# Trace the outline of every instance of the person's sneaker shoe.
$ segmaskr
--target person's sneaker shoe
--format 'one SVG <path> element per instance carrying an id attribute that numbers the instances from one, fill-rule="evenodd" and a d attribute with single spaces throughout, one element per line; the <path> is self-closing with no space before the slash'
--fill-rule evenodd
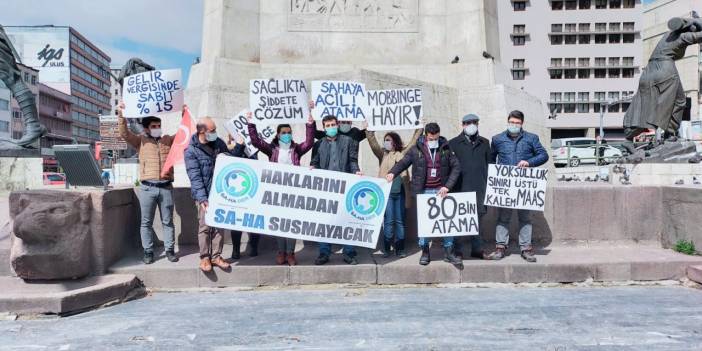
<path id="1" fill-rule="evenodd" d="M 206 258 L 202 258 L 199 266 L 200 268 L 203 272 L 210 272 L 212 271 L 212 267 L 211 262 L 209 257 L 204 257 Z"/>
<path id="2" fill-rule="evenodd" d="M 488 259 L 493 260 L 500 260 L 504 258 L 505 256 L 505 247 L 501 246 L 497 246 L 495 251 L 488 256 Z"/>
<path id="3" fill-rule="evenodd" d="M 288 265 L 293 266 L 297 265 L 297 261 L 296 260 L 294 252 L 286 255 L 286 260 L 288 264 Z"/>
<path id="4" fill-rule="evenodd" d="M 275 259 L 277 265 L 282 265 L 286 263 L 286 260 L 285 253 L 281 251 L 278 251 Z"/>
<path id="5" fill-rule="evenodd" d="M 453 251 L 452 247 L 445 247 L 444 250 L 444 261 L 450 263 L 459 269 L 463 269 L 464 268 L 462 260 L 455 256 L 452 251 Z"/>
<path id="6" fill-rule="evenodd" d="M 534 255 L 533 249 L 529 249 L 525 250 L 522 250 L 521 253 L 521 257 L 526 261 L 531 263 L 536 262 L 536 258 Z"/>
<path id="7" fill-rule="evenodd" d="M 240 254 L 240 247 L 236 246 L 235 246 L 232 253 L 231 258 L 232 261 L 240 259 L 241 255 Z"/>
<path id="8" fill-rule="evenodd" d="M 343 254 L 343 261 L 348 264 L 351 265 L 357 265 L 358 263 L 358 262 L 355 256 L 350 256 L 346 254 Z"/>
<path id="9" fill-rule="evenodd" d="M 384 258 L 388 258 L 391 254 L 391 242 L 388 240 L 384 240 L 383 244 L 382 257 Z"/>
<path id="10" fill-rule="evenodd" d="M 230 264 L 220 257 L 213 259 L 211 263 L 213 264 L 212 265 L 216 266 L 223 270 L 226 270 L 230 268 Z"/>
<path id="11" fill-rule="evenodd" d="M 166 256 L 169 262 L 178 262 L 179 260 L 178 256 L 177 256 L 173 250 L 167 250 L 166 252 Z"/>
<path id="12" fill-rule="evenodd" d="M 152 251 L 145 251 L 144 254 L 143 258 L 143 262 L 146 264 L 152 264 L 154 261 L 154 255 Z"/>
<path id="13" fill-rule="evenodd" d="M 395 244 L 396 249 L 395 252 L 398 257 L 403 258 L 407 257 L 407 255 L 405 249 L 405 240 L 403 239 L 399 240 L 398 239 L 396 243 Z"/>
<path id="14" fill-rule="evenodd" d="M 422 247 L 422 254 L 419 261 L 420 265 L 427 265 L 431 262 L 430 255 L 429 247 L 427 246 L 424 247 Z"/>
<path id="15" fill-rule="evenodd" d="M 315 265 L 323 265 L 329 262 L 329 256 L 324 254 L 320 254 L 315 260 Z"/>

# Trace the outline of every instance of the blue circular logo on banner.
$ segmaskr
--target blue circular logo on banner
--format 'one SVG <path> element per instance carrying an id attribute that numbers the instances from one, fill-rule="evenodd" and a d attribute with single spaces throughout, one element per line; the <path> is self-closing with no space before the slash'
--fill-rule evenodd
<path id="1" fill-rule="evenodd" d="M 256 193 L 258 186 L 258 179 L 253 169 L 244 164 L 236 163 L 227 166 L 219 172 L 215 181 L 215 192 L 230 202 L 240 203 L 251 199 Z"/>
<path id="2" fill-rule="evenodd" d="M 384 195 L 380 187 L 375 183 L 367 181 L 363 181 L 354 185 L 346 195 L 346 210 L 354 217 L 361 220 L 370 220 L 382 214 L 385 200 Z"/>

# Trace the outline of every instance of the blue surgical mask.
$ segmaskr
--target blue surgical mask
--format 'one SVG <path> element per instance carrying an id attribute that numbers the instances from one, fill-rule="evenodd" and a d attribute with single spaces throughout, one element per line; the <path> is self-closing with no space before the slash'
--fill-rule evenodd
<path id="1" fill-rule="evenodd" d="M 519 125 L 513 124 L 509 124 L 507 129 L 510 134 L 516 134 L 520 133 L 521 129 L 521 126 Z"/>
<path id="2" fill-rule="evenodd" d="M 290 134 L 280 134 L 279 137 L 279 141 L 282 143 L 286 144 L 290 144 L 292 140 L 292 135 Z"/>
<path id="3" fill-rule="evenodd" d="M 352 126 L 351 124 L 343 123 L 344 124 L 340 124 L 339 129 L 342 133 L 347 133 L 351 130 Z"/>
<path id="4" fill-rule="evenodd" d="M 212 142 L 216 141 L 218 137 L 216 132 L 206 132 L 205 135 L 205 137 L 208 142 Z"/>
<path id="5" fill-rule="evenodd" d="M 331 127 L 325 129 L 325 132 L 328 137 L 335 137 L 338 133 L 338 127 Z"/>

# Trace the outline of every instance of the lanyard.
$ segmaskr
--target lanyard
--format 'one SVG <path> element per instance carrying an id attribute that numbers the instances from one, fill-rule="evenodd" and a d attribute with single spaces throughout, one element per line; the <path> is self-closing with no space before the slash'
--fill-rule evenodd
<path id="1" fill-rule="evenodd" d="M 431 149 L 429 149 L 432 165 L 431 169 L 432 168 L 436 168 L 435 165 L 435 157 L 437 150 L 438 152 L 438 147 L 437 149 L 435 149 L 433 153 L 432 153 Z"/>

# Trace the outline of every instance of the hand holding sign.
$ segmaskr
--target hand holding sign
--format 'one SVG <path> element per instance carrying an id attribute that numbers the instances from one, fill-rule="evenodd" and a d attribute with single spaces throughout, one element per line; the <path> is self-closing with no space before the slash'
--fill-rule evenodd
<path id="1" fill-rule="evenodd" d="M 148 71 L 129 76 L 124 79 L 123 96 L 126 107 L 124 113 L 125 117 L 138 118 L 174 112 L 183 110 L 184 96 L 180 69 L 172 69 L 170 70 Z"/>

